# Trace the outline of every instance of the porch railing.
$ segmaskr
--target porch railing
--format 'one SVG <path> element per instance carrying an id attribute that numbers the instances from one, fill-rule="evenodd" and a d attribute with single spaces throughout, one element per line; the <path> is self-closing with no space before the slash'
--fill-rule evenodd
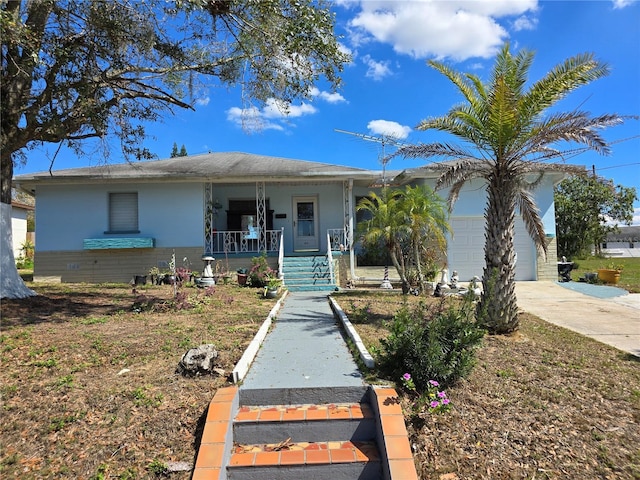
<path id="1" fill-rule="evenodd" d="M 331 251 L 341 251 L 345 250 L 347 245 L 345 233 L 344 229 L 327 229 L 327 236 Z"/>
<path id="2" fill-rule="evenodd" d="M 260 249 L 259 240 L 259 232 L 255 231 L 218 231 L 212 232 L 210 245 L 205 246 L 206 254 L 225 253 L 229 254 L 240 253 L 262 253 L 263 249 L 269 252 L 278 252 L 280 247 L 280 242 L 282 235 L 282 230 L 267 230 L 265 233 L 265 248 Z"/>

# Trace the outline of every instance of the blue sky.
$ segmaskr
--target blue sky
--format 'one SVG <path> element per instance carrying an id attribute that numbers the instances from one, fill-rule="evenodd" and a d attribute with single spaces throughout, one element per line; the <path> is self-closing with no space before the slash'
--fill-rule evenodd
<path id="1" fill-rule="evenodd" d="M 312 92 L 312 99 L 295 103 L 286 117 L 273 105 L 258 109 L 242 104 L 240 90 L 214 86 L 194 101 L 195 111 L 177 111 L 163 122 L 149 126 L 148 131 L 153 137 L 144 144 L 160 158 L 169 157 L 174 142 L 185 146 L 189 154 L 217 151 L 238 151 L 376 169 L 380 168 L 381 145 L 335 129 L 371 136 L 392 135 L 402 142 L 413 143 L 455 139 L 434 133 L 417 131 L 413 128 L 424 118 L 441 115 L 461 100 L 455 88 L 448 80 L 425 64 L 428 59 L 445 61 L 458 71 L 473 72 L 484 79 L 491 68 L 496 52 L 506 40 L 515 49 L 526 48 L 536 52 L 530 79 L 536 80 L 570 56 L 589 51 L 611 67 L 610 75 L 576 91 L 559 104 L 561 110 L 581 109 L 596 115 L 606 113 L 640 116 L 640 2 L 636 0 L 566 1 L 506 0 L 340 1 L 333 2 L 341 44 L 353 57 L 352 63 L 345 68 L 342 89 L 331 94 L 322 83 Z M 591 152 L 566 160 L 583 165 L 618 184 L 636 187 L 640 194 L 640 119 L 604 131 L 605 138 L 613 143 L 612 155 L 604 157 Z M 16 169 L 16 174 L 47 170 L 56 146 L 29 151 L 28 166 Z M 101 157 L 76 158 L 72 152 L 62 149 L 56 158 L 54 169 L 93 165 L 102 162 Z M 388 168 L 397 169 L 419 166 L 425 161 L 393 159 Z M 634 224 L 640 225 L 640 201 L 636 201 Z M 114 142 L 112 163 L 122 162 Z M 241 128 L 245 125 L 260 125 L 261 130 Z M 392 153 L 393 147 L 387 146 L 384 153 Z"/>

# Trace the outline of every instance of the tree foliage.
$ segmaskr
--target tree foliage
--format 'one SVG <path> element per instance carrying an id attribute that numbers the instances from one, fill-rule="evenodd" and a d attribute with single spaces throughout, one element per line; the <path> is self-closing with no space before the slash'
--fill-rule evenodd
<path id="1" fill-rule="evenodd" d="M 526 49 L 513 54 L 506 43 L 497 56 L 494 66 L 486 83 L 475 74 L 457 72 L 441 62 L 429 61 L 430 65 L 451 81 L 458 89 L 464 100 L 442 116 L 425 120 L 416 127 L 420 130 L 437 130 L 453 134 L 462 144 L 436 143 L 411 145 L 400 148 L 393 156 L 412 158 L 443 158 L 450 161 L 432 166 L 442 171 L 436 188 L 450 187 L 448 201 L 452 206 L 465 183 L 477 178 L 485 180 L 487 195 L 483 282 L 483 291 L 477 314 L 490 333 L 510 333 L 518 328 L 518 311 L 515 293 L 515 268 L 514 227 L 516 208 L 520 213 L 529 233 L 539 248 L 546 252 L 545 230 L 532 193 L 542 180 L 545 171 L 578 172 L 580 168 L 563 164 L 548 164 L 549 160 L 563 157 L 565 153 L 554 146 L 559 143 L 568 142 L 584 146 L 577 151 L 593 150 L 603 154 L 609 153 L 609 147 L 599 130 L 621 123 L 624 118 L 613 114 L 591 116 L 588 112 L 578 111 L 547 113 L 548 109 L 576 89 L 608 74 L 609 68 L 588 53 L 570 58 L 555 67 L 540 80 L 530 83 L 527 78 L 535 55 Z"/>
<path id="2" fill-rule="evenodd" d="M 559 255 L 573 258 L 589 254 L 592 246 L 595 253 L 600 254 L 601 244 L 605 241 L 607 233 L 617 231 L 618 223 L 630 224 L 633 217 L 633 203 L 637 198 L 636 188 L 616 185 L 612 181 L 596 176 L 575 176 L 561 182 L 556 188 L 554 194 L 556 217 L 556 228 L 558 251 Z"/>
<path id="3" fill-rule="evenodd" d="M 274 103 L 285 112 L 292 99 L 310 96 L 311 87 L 323 77 L 334 90 L 340 85 L 340 72 L 349 58 L 340 49 L 334 33 L 334 17 L 326 0 L 118 0 L 98 1 L 76 0 L 2 0 L 0 5 L 1 68 L 0 93 L 0 203 L 10 205 L 14 165 L 27 159 L 26 150 L 47 143 L 65 145 L 81 156 L 88 144 L 100 147 L 104 158 L 109 158 L 109 139 L 116 138 L 127 160 L 146 159 L 154 156 L 143 144 L 146 124 L 156 121 L 178 108 L 190 108 L 211 86 L 241 86 L 243 105 Z M 20 280 L 11 255 L 2 258 L 2 297 L 30 295 Z M 2 251 L 11 243 L 10 209 L 3 209 Z"/>
<path id="4" fill-rule="evenodd" d="M 25 161 L 25 149 L 43 143 L 64 143 L 80 151 L 85 140 L 117 136 L 126 157 L 143 160 L 153 155 L 140 144 L 145 135 L 144 123 L 155 121 L 175 108 L 191 108 L 195 98 L 211 85 L 242 85 L 243 100 L 261 104 L 273 99 L 284 111 L 293 99 L 308 96 L 310 88 L 322 76 L 336 89 L 340 82 L 339 74 L 348 58 L 340 50 L 334 34 L 334 18 L 324 0 L 271 0 L 249 1 L 221 0 L 122 0 L 100 1 L 70 0 L 11 0 L 0 3 L 2 50 L 1 107 L 2 201 L 8 203 L 13 161 Z"/>
<path id="5" fill-rule="evenodd" d="M 417 281 L 425 292 L 423 267 L 432 268 L 432 260 L 439 257 L 446 248 L 446 234 L 449 230 L 448 215 L 445 202 L 428 186 L 408 186 L 403 190 L 384 188 L 381 195 L 371 192 L 368 197 L 363 198 L 356 207 L 358 211 L 367 211 L 370 218 L 359 223 L 357 227 L 359 233 L 367 243 L 382 242 L 388 251 L 391 261 L 401 279 L 403 293 L 408 293 L 411 285 L 411 271 L 415 269 Z"/>
<path id="6" fill-rule="evenodd" d="M 174 142 L 171 153 L 170 154 L 170 158 L 183 157 L 188 155 L 186 148 L 184 144 L 181 146 L 180 150 L 178 150 L 177 143 Z"/>

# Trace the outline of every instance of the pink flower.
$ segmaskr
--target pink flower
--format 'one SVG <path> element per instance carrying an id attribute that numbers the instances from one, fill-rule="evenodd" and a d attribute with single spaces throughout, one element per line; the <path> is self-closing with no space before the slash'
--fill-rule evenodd
<path id="1" fill-rule="evenodd" d="M 438 401 L 433 401 L 430 403 L 430 407 L 432 408 L 436 408 L 440 405 Z"/>
<path id="2" fill-rule="evenodd" d="M 439 383 L 437 381 L 433 380 L 429 380 L 429 382 L 428 382 L 431 386 L 438 387 L 439 385 Z"/>
<path id="3" fill-rule="evenodd" d="M 405 375 L 404 373 L 402 377 L 403 379 L 403 380 L 407 381 L 411 380 L 411 375 L 409 373 L 405 373 Z"/>
<path id="4" fill-rule="evenodd" d="M 450 402 L 451 401 L 447 398 L 445 398 L 442 400 L 442 404 L 444 405 L 448 405 Z"/>
<path id="5" fill-rule="evenodd" d="M 438 397 L 441 398 L 446 398 L 446 392 L 442 391 L 439 391 L 437 394 Z"/>

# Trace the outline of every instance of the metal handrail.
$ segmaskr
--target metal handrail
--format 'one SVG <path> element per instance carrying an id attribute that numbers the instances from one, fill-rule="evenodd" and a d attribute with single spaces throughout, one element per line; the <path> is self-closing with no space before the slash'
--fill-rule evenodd
<path id="1" fill-rule="evenodd" d="M 334 276 L 332 251 L 331 240 L 329 233 L 327 233 L 327 257 L 329 265 L 329 274 L 331 283 L 335 285 L 336 284 Z"/>
<path id="2" fill-rule="evenodd" d="M 284 240 L 283 242 L 284 234 L 284 226 L 281 229 L 281 234 L 279 240 L 279 244 L 278 267 L 278 278 L 282 281 L 282 285 L 285 285 L 284 278 L 283 266 L 284 260 Z"/>

